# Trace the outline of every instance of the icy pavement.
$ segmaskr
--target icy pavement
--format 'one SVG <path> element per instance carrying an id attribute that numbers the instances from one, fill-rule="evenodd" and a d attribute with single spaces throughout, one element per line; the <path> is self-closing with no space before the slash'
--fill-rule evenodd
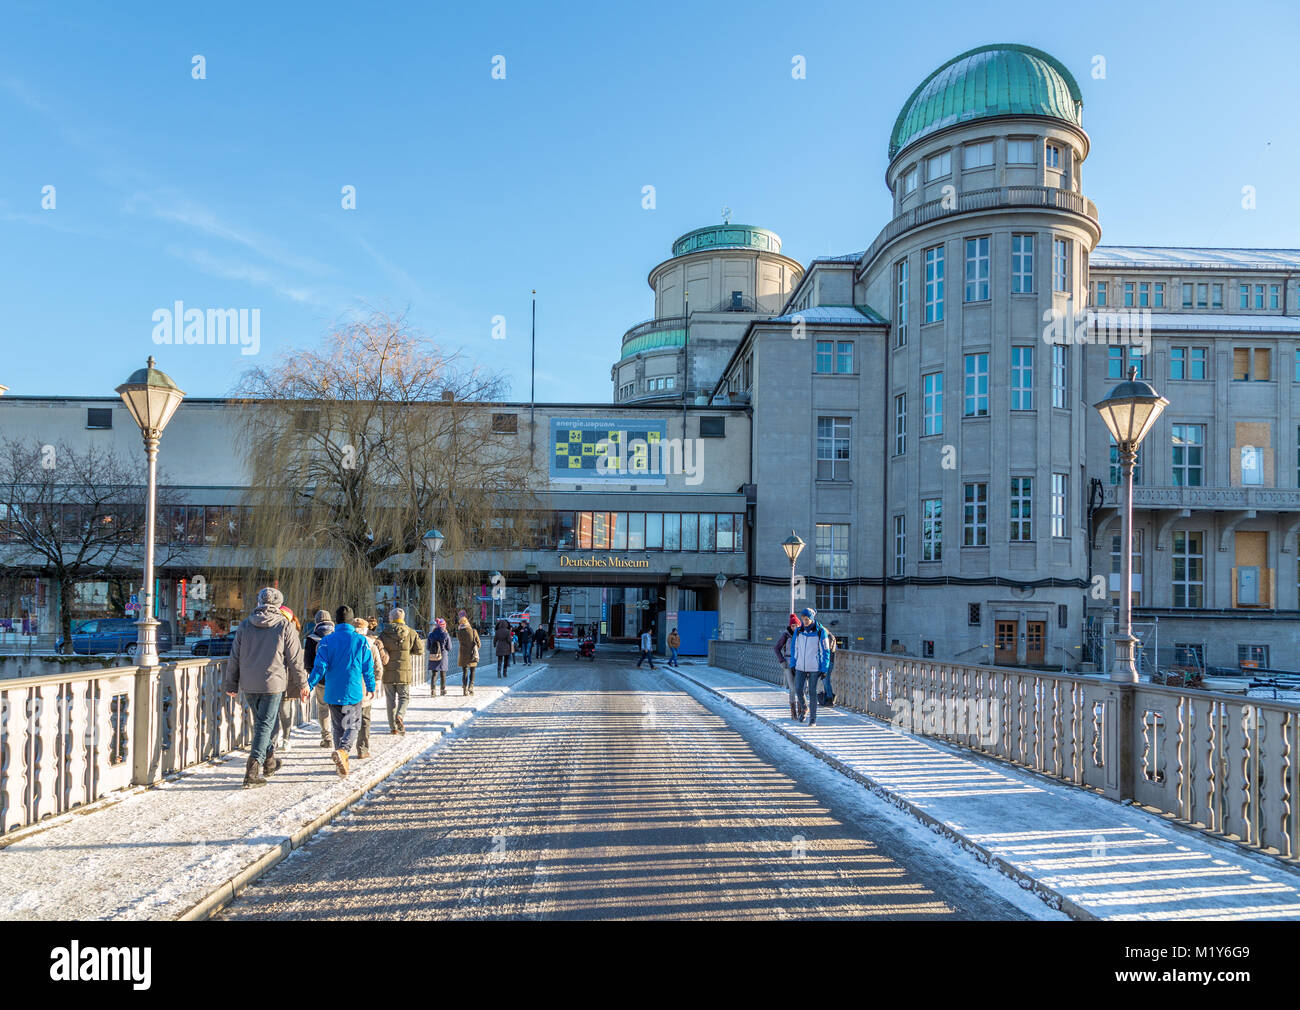
<path id="1" fill-rule="evenodd" d="M 389 735 L 383 693 L 373 702 L 370 759 L 352 760 L 350 776 L 340 779 L 313 723 L 295 729 L 283 766 L 264 788 L 241 789 L 248 751 L 235 751 L 215 763 L 198 766 L 151 789 L 135 792 L 101 809 L 63 815 L 43 830 L 0 849 L 0 920 L 154 920 L 175 918 L 357 791 L 377 785 L 401 765 L 438 749 L 447 733 L 547 664 L 535 663 L 528 667 L 514 666 L 508 680 L 497 679 L 494 669 L 483 668 L 473 696 L 462 698 L 458 672 L 449 673 L 447 695 L 431 698 L 427 685 L 413 685 L 404 738 Z"/>
<path id="2" fill-rule="evenodd" d="M 1081 918 L 1155 921 L 1281 919 L 1300 920 L 1300 870 L 1225 842 L 1172 824 L 1155 815 L 1066 784 L 1058 784 L 1000 762 L 895 730 L 879 720 L 840 709 L 819 710 L 815 728 L 791 720 L 786 691 L 766 683 L 710 666 L 692 666 L 675 672 L 682 680 L 700 685 L 765 721 L 833 765 L 868 783 L 960 843 L 976 849 L 1001 869 Z"/>

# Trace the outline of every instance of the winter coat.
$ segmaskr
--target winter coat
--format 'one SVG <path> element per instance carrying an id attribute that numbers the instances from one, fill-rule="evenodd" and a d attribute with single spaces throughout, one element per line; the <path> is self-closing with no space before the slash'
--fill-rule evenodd
<path id="1" fill-rule="evenodd" d="M 430 633 L 427 640 L 428 649 L 430 657 L 429 668 L 436 671 L 448 671 L 450 664 L 450 656 L 452 644 L 451 638 L 448 632 L 442 628 L 435 627 Z M 441 657 L 435 660 L 434 656 L 435 651 L 441 651 Z"/>
<path id="2" fill-rule="evenodd" d="M 461 668 L 476 667 L 479 661 L 479 651 L 481 640 L 477 631 L 469 624 L 467 619 L 462 618 L 456 632 L 459 646 L 458 664 Z"/>
<path id="3" fill-rule="evenodd" d="M 375 680 L 379 682 L 389 662 L 390 658 L 383 644 L 376 635 L 363 634 L 369 644 L 372 652 Z M 361 633 L 359 628 L 357 633 Z"/>
<path id="4" fill-rule="evenodd" d="M 831 649 L 827 629 L 817 621 L 807 628 L 802 626 L 790 636 L 788 664 L 792 671 L 798 671 L 798 660 L 801 648 L 806 649 L 816 648 L 816 658 L 817 672 L 824 674 L 830 671 Z"/>
<path id="5" fill-rule="evenodd" d="M 681 642 L 680 636 L 675 629 L 668 635 L 667 644 L 671 649 L 676 649 L 680 648 Z"/>
<path id="6" fill-rule="evenodd" d="M 496 655 L 509 655 L 512 651 L 512 631 L 508 621 L 500 620 L 496 625 L 493 642 Z"/>
<path id="7" fill-rule="evenodd" d="M 374 655 L 370 641 L 350 624 L 342 624 L 319 642 L 309 682 L 311 687 L 324 681 L 324 703 L 331 705 L 349 705 L 362 703 L 365 692 L 373 693 L 375 689 Z"/>
<path id="8" fill-rule="evenodd" d="M 316 624 L 311 634 L 307 637 L 304 649 L 304 666 L 309 671 L 313 667 L 317 648 L 321 639 L 332 632 L 336 628 L 333 621 L 324 621 Z"/>
<path id="9" fill-rule="evenodd" d="M 393 620 L 379 637 L 391 659 L 385 663 L 382 681 L 386 684 L 410 684 L 412 680 L 411 655 L 423 655 L 423 644 L 419 635 L 402 620 Z"/>
<path id="10" fill-rule="evenodd" d="M 788 666 L 789 662 L 786 652 L 786 647 L 790 641 L 792 634 L 791 628 L 787 628 L 782 634 L 774 648 L 775 653 L 782 664 Z"/>
<path id="11" fill-rule="evenodd" d="M 527 646 L 532 639 L 533 635 L 533 631 L 529 624 L 526 622 L 521 624 L 517 632 L 519 641 L 522 645 Z"/>
<path id="12" fill-rule="evenodd" d="M 226 692 L 299 694 L 304 689 L 306 678 L 302 648 L 293 625 L 276 605 L 259 605 L 237 628 L 225 669 L 224 688 Z"/>

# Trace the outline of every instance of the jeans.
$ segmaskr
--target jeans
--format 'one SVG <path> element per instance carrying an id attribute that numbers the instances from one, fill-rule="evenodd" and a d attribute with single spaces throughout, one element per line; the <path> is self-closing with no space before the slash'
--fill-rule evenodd
<path id="1" fill-rule="evenodd" d="M 523 662 L 530 665 L 532 657 L 532 640 L 529 639 L 523 643 Z"/>
<path id="2" fill-rule="evenodd" d="M 324 699 L 324 681 L 318 683 L 313 692 L 313 696 L 316 706 L 316 717 L 320 727 L 322 742 L 331 743 L 331 718 L 328 705 Z"/>
<path id="3" fill-rule="evenodd" d="M 497 655 L 497 662 L 498 676 L 502 676 L 508 669 L 510 662 L 510 653 L 502 653 Z"/>
<path id="4" fill-rule="evenodd" d="M 276 693 L 245 693 L 244 697 L 250 706 L 253 726 L 251 748 L 251 757 L 261 764 L 273 750 L 272 742 L 279 718 L 280 703 L 284 692 Z"/>
<path id="5" fill-rule="evenodd" d="M 358 752 L 368 751 L 371 720 L 371 707 L 373 702 L 373 698 L 357 704 L 360 711 L 360 723 L 356 738 Z M 337 742 L 337 729 L 335 736 Z"/>
<path id="6" fill-rule="evenodd" d="M 283 695 L 279 707 L 277 728 L 280 739 L 287 742 L 293 727 L 293 699 L 287 692 Z M 273 740 L 277 739 L 273 733 Z"/>
<path id="7" fill-rule="evenodd" d="M 678 649 L 670 646 L 670 658 L 667 665 L 677 666 L 679 665 L 677 661 Z"/>
<path id="8" fill-rule="evenodd" d="M 472 688 L 474 681 L 474 676 L 476 667 L 461 667 L 462 679 L 462 685 L 463 689 Z"/>
<path id="9" fill-rule="evenodd" d="M 409 700 L 410 686 L 406 684 L 385 684 L 384 688 L 386 699 L 387 715 L 391 732 L 404 732 L 404 720 Z"/>
<path id="10" fill-rule="evenodd" d="M 817 709 L 817 682 L 820 675 L 818 671 L 796 671 L 796 679 L 795 688 L 796 698 L 800 707 L 804 707 L 805 684 L 808 686 L 808 696 L 806 704 L 810 723 L 815 721 Z"/>
<path id="11" fill-rule="evenodd" d="M 442 690 L 445 691 L 447 666 L 439 661 L 438 665 L 430 667 L 430 683 L 431 689 L 436 688 L 440 682 Z"/>
<path id="12" fill-rule="evenodd" d="M 796 677 L 793 670 L 786 668 L 784 672 L 785 676 L 785 683 L 788 691 L 789 701 L 790 704 L 798 707 L 799 700 L 796 694 Z"/>
<path id="13" fill-rule="evenodd" d="M 349 752 L 363 720 L 362 703 L 349 705 L 328 705 L 329 709 L 335 749 Z"/>
<path id="14" fill-rule="evenodd" d="M 831 683 L 831 671 L 828 670 L 823 676 L 824 678 L 824 684 L 823 691 L 824 697 L 833 698 L 834 694 Z"/>
<path id="15" fill-rule="evenodd" d="M 642 650 L 636 666 L 641 668 L 642 662 L 648 661 L 651 669 L 654 669 L 653 657 L 650 650 Z"/>

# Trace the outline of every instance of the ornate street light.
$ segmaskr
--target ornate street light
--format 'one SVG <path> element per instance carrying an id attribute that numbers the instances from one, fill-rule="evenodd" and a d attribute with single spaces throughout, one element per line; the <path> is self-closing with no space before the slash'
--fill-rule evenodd
<path id="1" fill-rule="evenodd" d="M 154 667 L 159 664 L 156 629 L 159 622 L 154 618 L 154 566 L 156 507 L 156 475 L 158 446 L 163 430 L 179 406 L 185 395 L 166 374 L 154 368 L 155 359 L 150 355 L 145 368 L 136 371 L 116 389 L 141 431 L 147 458 L 147 484 L 145 554 L 143 575 L 141 616 L 137 620 L 137 644 L 136 661 L 139 666 Z"/>
<path id="2" fill-rule="evenodd" d="M 724 589 L 728 581 L 728 577 L 722 573 L 718 573 L 715 577 L 714 581 L 720 593 Z"/>
<path id="3" fill-rule="evenodd" d="M 1156 392 L 1150 384 L 1136 378 L 1136 367 L 1130 367 L 1128 379 L 1115 386 L 1105 398 L 1094 405 L 1115 440 L 1123 475 L 1122 531 L 1120 610 L 1115 662 L 1111 675 L 1113 681 L 1138 683 L 1134 646 L 1137 640 L 1131 632 L 1132 538 L 1132 500 L 1134 468 L 1139 445 L 1153 427 L 1169 401 Z"/>
<path id="4" fill-rule="evenodd" d="M 790 562 L 790 613 L 795 613 L 795 568 L 797 559 L 805 544 L 792 529 L 790 537 L 783 541 L 781 545 Z"/>
<path id="5" fill-rule="evenodd" d="M 430 572 L 430 594 L 429 599 L 430 631 L 434 629 L 436 618 L 436 557 L 443 545 L 445 538 L 437 528 L 428 531 L 423 535 L 422 540 L 429 556 Z"/>

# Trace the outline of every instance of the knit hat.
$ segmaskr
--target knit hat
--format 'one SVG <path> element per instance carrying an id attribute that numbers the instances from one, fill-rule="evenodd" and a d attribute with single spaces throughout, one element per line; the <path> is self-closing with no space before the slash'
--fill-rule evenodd
<path id="1" fill-rule="evenodd" d="M 796 625 L 800 623 L 797 614 L 791 613 L 787 622 L 788 626 Z"/>
<path id="2" fill-rule="evenodd" d="M 435 624 L 440 628 L 446 629 L 446 622 L 444 618 L 437 618 Z"/>
<path id="3" fill-rule="evenodd" d="M 404 621 L 405 613 L 403 609 L 399 608 L 393 608 L 388 615 L 388 619 L 391 621 Z"/>
<path id="4" fill-rule="evenodd" d="M 313 619 L 315 623 L 332 622 L 330 615 L 324 610 L 318 610 L 315 614 Z"/>
<path id="5" fill-rule="evenodd" d="M 351 607 L 344 605 L 337 608 L 335 614 L 335 621 L 339 624 L 349 624 L 353 622 L 354 616 L 354 612 Z"/>
<path id="6" fill-rule="evenodd" d="M 284 597 L 282 592 L 278 589 L 274 587 L 264 587 L 258 591 L 257 602 L 257 606 L 263 606 L 280 607 L 284 602 Z"/>
<path id="7" fill-rule="evenodd" d="M 799 613 L 804 617 L 811 618 L 809 619 L 815 618 L 816 612 L 813 608 L 805 608 Z"/>

